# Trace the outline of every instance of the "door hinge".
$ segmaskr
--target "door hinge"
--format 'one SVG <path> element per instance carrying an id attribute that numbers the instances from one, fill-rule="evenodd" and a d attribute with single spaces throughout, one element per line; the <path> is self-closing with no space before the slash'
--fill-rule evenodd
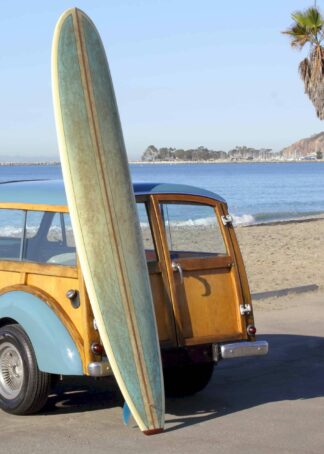
<path id="1" fill-rule="evenodd" d="M 229 215 L 223 215 L 221 216 L 222 222 L 225 226 L 230 225 L 232 225 L 233 221 L 233 220 L 232 216 L 228 214 Z"/>
<path id="2" fill-rule="evenodd" d="M 249 315 L 251 313 L 252 309 L 251 305 L 249 304 L 241 304 L 240 307 L 240 311 L 241 315 Z"/>

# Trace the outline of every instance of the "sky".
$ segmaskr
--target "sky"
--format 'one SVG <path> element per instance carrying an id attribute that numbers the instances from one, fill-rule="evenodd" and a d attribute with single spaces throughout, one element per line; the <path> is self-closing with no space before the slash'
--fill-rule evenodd
<path id="1" fill-rule="evenodd" d="M 278 151 L 299 139 L 321 132 L 324 124 L 316 116 L 314 108 L 306 95 L 298 73 L 298 64 L 307 54 L 307 50 L 300 52 L 291 48 L 288 37 L 279 33 L 292 24 L 291 13 L 297 9 L 304 9 L 314 4 L 309 0 L 244 0 L 221 1 L 211 0 L 80 0 L 76 5 L 64 0 L 40 1 L 35 0 L 10 2 L 1 0 L 0 26 L 0 160 L 58 160 L 58 151 L 51 92 L 51 49 L 54 27 L 62 12 L 72 6 L 77 6 L 89 15 L 97 26 L 105 47 L 113 80 L 129 159 L 137 160 L 148 146 L 190 148 L 205 146 L 213 150 L 228 150 L 241 145 L 258 148 L 269 148 Z M 316 2 L 324 13 L 324 0 Z"/>

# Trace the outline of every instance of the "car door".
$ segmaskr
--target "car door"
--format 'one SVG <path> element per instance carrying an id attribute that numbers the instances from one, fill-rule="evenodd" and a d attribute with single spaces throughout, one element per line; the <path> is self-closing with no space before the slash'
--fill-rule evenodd
<path id="1" fill-rule="evenodd" d="M 243 323 L 240 311 L 240 305 L 242 301 L 242 292 L 237 268 L 235 264 L 235 255 L 230 235 L 222 221 L 224 210 L 220 203 L 214 200 L 196 196 L 176 195 L 154 195 L 151 200 L 155 219 L 153 227 L 155 234 L 160 237 L 160 242 L 157 246 L 166 266 L 165 272 L 169 281 L 169 291 L 176 331 L 178 345 L 192 345 L 226 340 L 243 339 Z"/>

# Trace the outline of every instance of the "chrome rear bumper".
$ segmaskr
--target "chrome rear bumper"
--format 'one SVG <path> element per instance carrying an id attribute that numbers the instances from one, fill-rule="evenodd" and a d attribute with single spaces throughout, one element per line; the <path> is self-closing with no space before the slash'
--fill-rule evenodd
<path id="1" fill-rule="evenodd" d="M 108 376 L 113 374 L 109 363 L 108 360 L 104 360 L 100 362 L 93 362 L 88 364 L 88 371 L 90 376 L 95 377 L 101 377 Z"/>
<path id="2" fill-rule="evenodd" d="M 214 361 L 218 361 L 221 359 L 226 359 L 242 357 L 249 356 L 260 356 L 268 354 L 268 341 L 255 341 L 247 342 L 243 342 L 239 342 L 226 344 L 213 344 L 213 357 Z"/>

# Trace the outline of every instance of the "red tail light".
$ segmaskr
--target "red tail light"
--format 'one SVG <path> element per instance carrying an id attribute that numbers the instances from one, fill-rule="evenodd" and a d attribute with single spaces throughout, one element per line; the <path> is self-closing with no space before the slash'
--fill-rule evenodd
<path id="1" fill-rule="evenodd" d="M 257 330 L 255 326 L 253 325 L 248 325 L 247 328 L 247 332 L 250 336 L 254 336 L 256 334 Z"/>
<path id="2" fill-rule="evenodd" d="M 102 345 L 98 343 L 93 342 L 91 346 L 91 350 L 94 354 L 98 355 L 102 355 L 104 351 L 104 349 Z"/>

